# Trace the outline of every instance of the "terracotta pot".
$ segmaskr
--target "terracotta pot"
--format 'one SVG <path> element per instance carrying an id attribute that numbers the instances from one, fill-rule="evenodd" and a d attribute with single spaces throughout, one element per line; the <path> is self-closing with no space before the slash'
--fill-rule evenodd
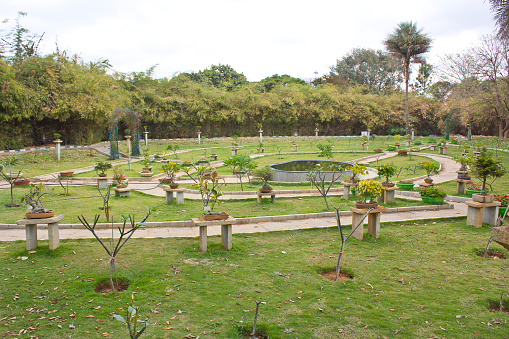
<path id="1" fill-rule="evenodd" d="M 224 220 L 228 219 L 229 215 L 225 212 L 209 212 L 211 213 L 202 214 L 202 219 L 207 221 L 218 220 Z"/>
<path id="2" fill-rule="evenodd" d="M 429 178 L 425 178 L 424 181 L 425 183 L 430 184 L 433 182 L 433 179 Z"/>
<path id="3" fill-rule="evenodd" d="M 107 174 L 105 173 L 101 173 L 97 175 L 100 177 L 107 177 Z"/>
<path id="4" fill-rule="evenodd" d="M 363 209 L 375 208 L 378 207 L 378 202 L 372 203 L 370 203 L 356 202 L 356 208 Z"/>
<path id="5" fill-rule="evenodd" d="M 22 186 L 29 185 L 30 183 L 30 179 L 19 179 L 17 180 L 13 181 L 14 185 L 18 186 Z"/>
<path id="6" fill-rule="evenodd" d="M 387 187 L 393 187 L 396 185 L 393 183 L 388 183 L 384 182 L 383 181 L 382 186 Z"/>
<path id="7" fill-rule="evenodd" d="M 25 213 L 26 219 L 37 219 L 50 218 L 54 216 L 55 215 L 54 211 L 49 211 L 51 212 L 41 213 Z"/>
<path id="8" fill-rule="evenodd" d="M 67 177 L 69 177 L 73 175 L 75 173 L 72 171 L 62 171 L 64 172 L 60 172 L 60 176 Z"/>
<path id="9" fill-rule="evenodd" d="M 178 185 L 180 184 L 176 183 L 172 182 L 174 183 L 170 183 L 170 185 L 169 185 L 171 189 L 176 189 L 180 186 Z"/>

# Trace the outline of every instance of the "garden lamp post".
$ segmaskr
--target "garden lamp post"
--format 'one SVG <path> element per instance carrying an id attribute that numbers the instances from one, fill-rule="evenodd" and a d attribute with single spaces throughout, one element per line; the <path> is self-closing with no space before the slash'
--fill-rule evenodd
<path id="1" fill-rule="evenodd" d="M 260 144 L 264 141 L 262 141 L 263 139 L 263 135 L 262 137 L 263 131 L 260 127 L 259 132 L 259 136 Z"/>

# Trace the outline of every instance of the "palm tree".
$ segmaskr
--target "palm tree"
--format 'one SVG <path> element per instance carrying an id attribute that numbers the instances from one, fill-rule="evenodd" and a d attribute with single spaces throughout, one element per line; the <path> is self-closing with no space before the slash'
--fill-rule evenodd
<path id="1" fill-rule="evenodd" d="M 383 42 L 388 52 L 403 62 L 403 69 L 405 80 L 405 120 L 406 134 L 409 134 L 408 98 L 408 94 L 410 67 L 410 63 L 424 63 L 424 59 L 420 55 L 427 52 L 431 49 L 432 40 L 427 34 L 423 34 L 421 30 L 417 29 L 417 25 L 411 22 L 400 22 L 394 33 L 390 34 Z"/>
<path id="2" fill-rule="evenodd" d="M 498 27 L 498 31 L 497 35 L 501 38 L 509 38 L 509 2 L 506 0 L 488 0 L 491 4 L 491 10 L 494 14 L 494 18 L 496 23 Z"/>

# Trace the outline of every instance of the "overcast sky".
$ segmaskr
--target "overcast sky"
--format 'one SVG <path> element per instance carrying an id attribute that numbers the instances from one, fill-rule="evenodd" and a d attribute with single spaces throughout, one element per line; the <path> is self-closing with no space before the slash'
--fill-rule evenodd
<path id="1" fill-rule="evenodd" d="M 55 51 L 56 46 L 73 54 L 78 54 L 86 61 L 109 60 L 115 70 L 121 72 L 144 71 L 158 63 L 154 77 L 172 77 L 175 73 L 202 70 L 213 64 L 228 64 L 253 82 L 275 74 L 285 74 L 306 79 L 324 74 L 337 60 L 356 47 L 383 49 L 382 41 L 403 21 L 413 21 L 434 40 L 432 51 L 427 55 L 430 63 L 436 63 L 442 55 L 460 52 L 475 44 L 481 36 L 491 34 L 495 28 L 488 3 L 481 0 L 369 0 L 361 1 L 327 0 L 148 0 L 141 1 L 119 0 L 0 0 L 0 19 L 11 19 L 0 26 L 3 30 L 12 28 L 18 11 L 28 12 L 21 20 L 22 26 L 37 34 L 45 33 L 40 52 L 46 54 Z"/>

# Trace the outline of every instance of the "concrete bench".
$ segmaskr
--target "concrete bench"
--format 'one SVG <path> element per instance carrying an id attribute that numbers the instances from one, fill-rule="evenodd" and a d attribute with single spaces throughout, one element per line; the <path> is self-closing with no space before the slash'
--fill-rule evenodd
<path id="1" fill-rule="evenodd" d="M 64 215 L 62 214 L 48 218 L 34 219 L 28 219 L 24 218 L 17 221 L 17 225 L 24 225 L 26 232 L 26 247 L 28 251 L 33 249 L 37 247 L 37 224 L 48 224 L 48 229 L 49 249 L 53 250 L 59 247 L 59 221 L 63 219 Z"/>
<path id="2" fill-rule="evenodd" d="M 298 149 L 298 145 L 294 144 L 292 144 L 291 147 L 291 151 L 296 151 L 297 153 Z"/>
<path id="3" fill-rule="evenodd" d="M 200 238 L 199 243 L 200 249 L 203 253 L 207 251 L 207 227 L 212 226 L 221 226 L 221 242 L 224 249 L 228 250 L 232 249 L 232 225 L 238 221 L 232 217 L 228 217 L 228 219 L 222 220 L 218 220 L 206 221 L 200 218 L 193 218 L 192 221 L 194 225 L 199 227 L 199 234 Z"/>
<path id="4" fill-rule="evenodd" d="M 166 204 L 170 204 L 174 199 L 173 193 L 175 192 L 176 196 L 176 203 L 177 205 L 182 204 L 184 204 L 184 190 L 182 189 L 173 189 L 168 186 L 163 187 L 163 189 L 166 193 Z"/>
<path id="5" fill-rule="evenodd" d="M 470 180 L 464 179 L 455 179 L 455 180 L 457 183 L 457 193 L 460 194 L 465 194 L 466 184 L 473 182 L 473 181 L 471 178 Z"/>
<path id="6" fill-rule="evenodd" d="M 342 184 L 344 187 L 343 194 L 343 198 L 348 200 L 349 199 L 350 191 L 350 187 L 354 187 L 355 188 L 357 184 L 352 182 L 342 182 Z M 354 193 L 353 195 L 355 196 L 356 194 Z"/>
<path id="7" fill-rule="evenodd" d="M 257 194 L 257 202 L 260 203 L 262 202 L 262 197 L 265 196 L 270 196 L 272 204 L 273 203 L 275 202 L 275 192 L 262 192 L 258 191 Z"/>
<path id="8" fill-rule="evenodd" d="M 378 207 L 370 211 L 368 215 L 368 233 L 372 235 L 373 237 L 378 238 L 380 237 L 380 213 L 385 212 L 389 209 L 382 206 L 378 206 Z M 355 207 L 351 207 L 350 210 L 352 213 L 352 230 L 360 223 L 368 209 L 360 209 Z M 362 225 L 352 234 L 357 240 L 362 240 L 363 236 L 364 226 Z"/>
<path id="9" fill-rule="evenodd" d="M 478 228 L 482 227 L 482 223 L 486 223 L 495 227 L 497 222 L 499 206 L 502 204 L 500 202 L 496 201 L 489 203 L 485 203 L 473 201 L 467 201 L 466 204 L 468 206 L 467 215 L 467 225 L 472 225 Z"/>

